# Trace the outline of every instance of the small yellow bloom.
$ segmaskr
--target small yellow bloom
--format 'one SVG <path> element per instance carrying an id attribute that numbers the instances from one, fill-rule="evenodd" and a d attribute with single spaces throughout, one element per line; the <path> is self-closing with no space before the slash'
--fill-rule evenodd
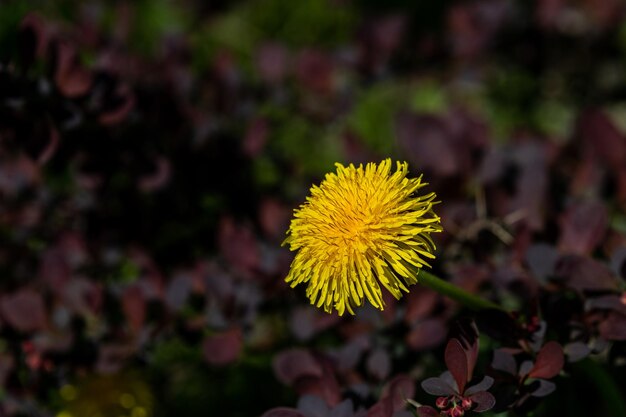
<path id="1" fill-rule="evenodd" d="M 441 231 L 440 219 L 433 211 L 435 194 L 417 195 L 417 191 L 425 185 L 420 178 L 407 178 L 408 164 L 397 162 L 396 172 L 392 172 L 391 160 L 387 159 L 378 164 L 370 163 L 356 167 L 352 164 L 346 167 L 338 163 L 336 173 L 329 173 L 318 187 L 314 185 L 306 202 L 294 211 L 294 216 L 283 244 L 289 244 L 291 251 L 297 251 L 286 280 L 293 287 L 301 283 L 308 283 L 306 293 L 310 301 L 330 313 L 335 308 L 341 316 L 346 310 L 354 315 L 353 307 L 362 305 L 365 296 L 373 306 L 382 310 L 384 306 L 379 282 L 398 300 L 402 291 L 408 292 L 407 286 L 416 283 L 418 271 L 428 265 L 426 258 L 432 259 L 435 246 L 429 233 Z"/>

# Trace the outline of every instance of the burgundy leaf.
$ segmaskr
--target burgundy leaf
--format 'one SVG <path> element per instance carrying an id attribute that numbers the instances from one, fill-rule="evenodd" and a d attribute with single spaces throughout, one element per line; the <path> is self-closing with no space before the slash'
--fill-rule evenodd
<path id="1" fill-rule="evenodd" d="M 563 257 L 558 261 L 555 275 L 566 282 L 571 288 L 581 291 L 588 290 L 616 290 L 619 286 L 619 282 L 616 277 L 612 274 L 609 268 L 599 261 L 590 258 L 577 255 L 568 255 Z"/>
<path id="2" fill-rule="evenodd" d="M 393 417 L 393 410 L 389 401 L 382 400 L 377 402 L 369 408 L 367 412 L 366 417 Z"/>
<path id="3" fill-rule="evenodd" d="M 263 150 L 267 141 L 269 130 L 269 124 L 267 120 L 262 118 L 257 118 L 252 121 L 248 127 L 242 143 L 242 150 L 245 155 L 251 158 L 254 158 L 259 156 Z"/>
<path id="4" fill-rule="evenodd" d="M 549 379 L 559 374 L 564 364 L 564 354 L 561 345 L 554 341 L 550 341 L 543 346 L 537 355 L 534 366 L 529 373 L 527 377 L 534 378 L 542 378 Z"/>
<path id="5" fill-rule="evenodd" d="M 259 246 L 254 234 L 250 228 L 236 224 L 232 218 L 228 217 L 223 217 L 220 222 L 218 237 L 218 243 L 222 254 L 227 262 L 247 278 L 251 277 L 252 273 L 256 270 L 261 262 L 261 255 Z"/>
<path id="6" fill-rule="evenodd" d="M 278 379 L 283 383 L 287 385 L 291 385 L 298 379 L 306 376 L 319 377 L 323 376 L 322 368 L 318 362 L 308 350 L 295 348 L 295 349 L 287 350 L 280 353 L 276 356 L 273 362 L 273 369 Z"/>
<path id="7" fill-rule="evenodd" d="M 404 318 L 408 325 L 414 323 L 417 321 L 427 318 L 435 307 L 438 301 L 439 297 L 438 293 L 428 288 L 420 287 L 415 289 L 406 295 L 406 312 Z"/>
<path id="8" fill-rule="evenodd" d="M 565 253 L 570 253 L 582 255 L 590 254 L 602 240 L 606 232 L 608 225 L 608 214 L 604 203 L 593 201 L 586 201 L 573 204 L 560 219 L 561 232 L 558 244 L 559 249 Z"/>
<path id="9" fill-rule="evenodd" d="M 564 352 L 567 357 L 569 362 L 575 362 L 584 358 L 591 353 L 591 349 L 586 343 L 580 342 L 573 342 L 564 346 Z"/>
<path id="10" fill-rule="evenodd" d="M 396 132 L 400 146 L 405 150 L 407 156 L 418 170 L 431 171 L 440 176 L 450 176 L 457 173 L 459 169 L 450 137 L 451 133 L 446 124 L 440 117 L 428 115 L 418 116 L 406 113 L 400 115 L 396 123 Z"/>
<path id="11" fill-rule="evenodd" d="M 423 390 L 429 394 L 439 396 L 446 396 L 455 394 L 455 390 L 445 381 L 438 377 L 431 377 L 421 382 L 421 386 Z"/>
<path id="12" fill-rule="evenodd" d="M 226 365 L 231 363 L 238 359 L 241 353 L 243 346 L 243 339 L 241 330 L 237 328 L 229 330 L 209 336 L 205 339 L 202 346 L 205 360 L 212 365 Z"/>
<path id="13" fill-rule="evenodd" d="M 464 394 L 467 395 L 471 395 L 478 392 L 488 390 L 492 386 L 494 382 L 493 378 L 489 376 L 485 376 L 480 382 L 474 385 L 473 385 L 466 390 Z"/>
<path id="14" fill-rule="evenodd" d="M 350 399 L 346 399 L 334 407 L 333 407 L 327 417 L 353 417 L 354 411 L 354 405 Z"/>
<path id="15" fill-rule="evenodd" d="M 78 55 L 73 46 L 66 42 L 58 42 L 54 50 L 56 65 L 54 77 L 55 83 L 62 94 L 68 97 L 76 97 L 86 94 L 93 82 L 93 77 L 92 73 L 83 67 L 79 62 Z"/>
<path id="16" fill-rule="evenodd" d="M 390 400 L 394 412 L 398 411 L 404 408 L 406 404 L 406 399 L 413 397 L 415 392 L 414 380 L 404 375 L 397 375 L 384 387 L 382 397 Z"/>
<path id="17" fill-rule="evenodd" d="M 537 397 L 543 397 L 548 395 L 553 392 L 556 388 L 556 384 L 553 383 L 549 381 L 543 380 L 538 380 L 539 384 L 538 388 L 534 391 L 533 391 L 531 395 Z"/>
<path id="18" fill-rule="evenodd" d="M 622 314 L 615 312 L 611 312 L 606 319 L 599 324 L 598 329 L 603 338 L 610 340 L 620 340 L 618 341 L 626 340 L 626 316 Z"/>
<path id="19" fill-rule="evenodd" d="M 406 336 L 406 342 L 408 346 L 417 351 L 422 351 L 432 349 L 440 345 L 445 340 L 448 330 L 444 319 L 438 318 L 432 318 L 417 323 Z"/>
<path id="20" fill-rule="evenodd" d="M 416 409 L 416 410 L 418 417 L 440 417 L 440 414 L 433 408 L 429 406 L 421 406 Z"/>
<path id="21" fill-rule="evenodd" d="M 511 375 L 515 375 L 517 372 L 517 365 L 515 359 L 511 354 L 500 349 L 496 349 L 494 353 L 493 359 L 491 365 L 493 369 L 505 372 Z"/>
<path id="22" fill-rule="evenodd" d="M 302 395 L 298 401 L 297 405 L 297 409 L 301 412 L 307 417 L 326 417 L 329 411 L 329 408 L 326 402 L 321 398 L 317 396 L 313 395 Z"/>
<path id="23" fill-rule="evenodd" d="M 559 256 L 555 247 L 545 243 L 538 243 L 530 246 L 526 253 L 525 259 L 534 277 L 542 283 L 546 283 L 548 278 L 553 274 Z"/>
<path id="24" fill-rule="evenodd" d="M 333 62 L 328 55 L 320 50 L 305 49 L 300 52 L 296 58 L 295 67 L 295 73 L 298 80 L 304 88 L 320 94 L 330 94 L 334 89 L 334 66 Z"/>
<path id="25" fill-rule="evenodd" d="M 287 71 L 289 57 L 287 49 L 281 45 L 276 43 L 266 43 L 259 46 L 256 56 L 256 65 L 260 75 L 267 83 L 277 83 L 282 81 Z"/>
<path id="26" fill-rule="evenodd" d="M 146 303 L 142 289 L 136 285 L 126 288 L 121 298 L 122 308 L 132 330 L 136 333 L 141 329 L 145 320 L 146 312 Z"/>
<path id="27" fill-rule="evenodd" d="M 473 403 L 477 404 L 473 411 L 476 412 L 483 412 L 493 408 L 496 402 L 495 397 L 491 393 L 484 391 L 479 391 L 469 397 Z"/>
<path id="28" fill-rule="evenodd" d="M 163 157 L 156 157 L 155 162 L 155 171 L 139 178 L 137 186 L 144 192 L 152 192 L 160 189 L 167 185 L 171 175 L 171 166 L 169 160 Z"/>
<path id="29" fill-rule="evenodd" d="M 97 120 L 103 125 L 111 125 L 119 123 L 124 120 L 135 106 L 135 96 L 127 85 L 123 84 L 119 84 L 115 91 L 112 102 L 113 106 L 110 105 L 101 112 Z"/>
<path id="30" fill-rule="evenodd" d="M 42 296 L 38 293 L 30 289 L 22 289 L 15 293 L 6 295 L 0 297 L 0 313 L 4 319 L 13 327 L 19 331 L 24 332 L 30 332 L 43 329 L 46 325 L 46 310 Z"/>
<path id="31" fill-rule="evenodd" d="M 468 357 L 460 342 L 456 339 L 450 339 L 446 347 L 445 354 L 445 362 L 455 381 L 456 381 L 459 393 L 463 393 L 466 384 L 469 378 L 468 373 L 469 372 L 468 365 Z"/>
<path id="32" fill-rule="evenodd" d="M 383 349 L 379 348 L 370 353 L 367 359 L 366 364 L 367 369 L 370 374 L 376 378 L 380 380 L 386 379 L 389 374 L 391 370 L 391 363 L 390 358 L 387 352 Z"/>
<path id="33" fill-rule="evenodd" d="M 265 412 L 261 417 L 306 417 L 301 412 L 297 410 L 292 408 L 282 407 L 277 407 L 279 408 L 274 408 Z"/>

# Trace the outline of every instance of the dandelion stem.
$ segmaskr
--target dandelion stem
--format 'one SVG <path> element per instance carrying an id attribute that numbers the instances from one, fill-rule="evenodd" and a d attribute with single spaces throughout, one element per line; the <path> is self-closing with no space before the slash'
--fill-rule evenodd
<path id="1" fill-rule="evenodd" d="M 503 310 L 502 307 L 492 302 L 470 293 L 424 270 L 420 270 L 418 277 L 418 283 L 454 300 L 463 305 L 473 310 L 494 309 Z"/>

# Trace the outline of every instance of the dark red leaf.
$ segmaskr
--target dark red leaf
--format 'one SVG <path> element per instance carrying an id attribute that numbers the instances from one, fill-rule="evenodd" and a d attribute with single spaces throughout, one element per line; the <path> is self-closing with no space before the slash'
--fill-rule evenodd
<path id="1" fill-rule="evenodd" d="M 569 362 L 575 362 L 584 358 L 591 353 L 591 349 L 586 343 L 580 342 L 574 342 L 568 344 L 564 346 L 564 352 L 567 357 Z"/>
<path id="2" fill-rule="evenodd" d="M 383 349 L 379 348 L 370 353 L 367 359 L 366 363 L 366 367 L 369 373 L 376 378 L 380 380 L 386 379 L 389 374 L 391 370 L 391 361 L 389 356 L 387 352 Z"/>
<path id="3" fill-rule="evenodd" d="M 471 401 L 477 405 L 473 410 L 475 412 L 483 412 L 493 408 L 496 402 L 495 397 L 491 393 L 484 391 L 480 391 L 470 396 Z"/>
<path id="4" fill-rule="evenodd" d="M 261 260 L 260 248 L 254 234 L 250 228 L 236 224 L 232 218 L 228 217 L 223 217 L 220 222 L 218 237 L 218 243 L 222 254 L 232 267 L 242 274 L 247 278 L 251 277 L 254 271 L 257 270 Z"/>
<path id="5" fill-rule="evenodd" d="M 429 406 L 421 406 L 416 409 L 416 410 L 418 417 L 440 417 L 440 414 L 433 408 Z"/>
<path id="6" fill-rule="evenodd" d="M 586 201 L 573 204 L 560 219 L 561 232 L 558 244 L 559 249 L 565 253 L 570 253 L 582 255 L 590 254 L 602 240 L 606 232 L 608 225 L 608 215 L 605 205 L 600 202 L 592 201 Z"/>
<path id="7" fill-rule="evenodd" d="M 559 374 L 564 364 L 564 354 L 561 345 L 554 341 L 550 341 L 543 346 L 537 355 L 534 366 L 529 373 L 527 377 L 534 378 L 542 378 L 549 379 Z"/>
<path id="8" fill-rule="evenodd" d="M 297 410 L 292 408 L 282 407 L 278 407 L 267 411 L 260 417 L 306 417 L 301 412 Z"/>
<path id="9" fill-rule="evenodd" d="M 459 393 L 463 393 L 466 384 L 469 378 L 468 374 L 469 370 L 468 365 L 468 357 L 460 342 L 456 339 L 450 339 L 446 347 L 445 354 L 445 363 L 457 384 Z"/>
<path id="10" fill-rule="evenodd" d="M 384 387 L 382 397 L 387 398 L 391 401 L 393 411 L 395 412 L 404 408 L 406 404 L 406 400 L 413 397 L 415 393 L 415 389 L 414 380 L 407 376 L 403 375 L 397 375 Z"/>
<path id="11" fill-rule="evenodd" d="M 238 359 L 241 353 L 243 346 L 243 339 L 241 331 L 239 328 L 235 328 L 209 336 L 203 341 L 203 348 L 204 358 L 209 364 L 216 365 L 226 365 L 231 363 Z"/>
<path id="12" fill-rule="evenodd" d="M 446 338 L 448 329 L 444 320 L 440 318 L 434 318 L 430 319 L 427 319 L 416 324 L 406 336 L 406 342 L 408 346 L 417 351 L 422 351 L 432 349 L 440 345 Z"/>
<path id="13" fill-rule="evenodd" d="M 396 132 L 400 146 L 405 150 L 407 156 L 417 169 L 431 171 L 440 176 L 449 176 L 457 173 L 459 169 L 450 137 L 451 133 L 443 120 L 437 116 L 426 115 L 418 116 L 411 114 L 401 114 L 398 118 L 396 125 Z"/>
<path id="14" fill-rule="evenodd" d="M 489 376 L 485 376 L 480 382 L 470 387 L 465 391 L 465 395 L 471 395 L 479 392 L 488 390 L 492 386 L 494 382 L 493 378 Z"/>
<path id="15" fill-rule="evenodd" d="M 416 288 L 406 295 L 406 311 L 404 319 L 408 324 L 412 324 L 419 320 L 427 318 L 431 313 L 438 301 L 439 297 L 438 293 L 428 288 L 422 287 Z"/>
<path id="16" fill-rule="evenodd" d="M 615 290 L 619 288 L 619 281 L 612 273 L 610 269 L 602 263 L 591 258 L 577 255 L 569 255 L 561 258 L 557 263 L 555 274 L 558 278 L 566 282 L 572 288 L 580 291 L 589 290 Z"/>
<path id="17" fill-rule="evenodd" d="M 496 349 L 494 353 L 493 359 L 491 365 L 493 369 L 505 372 L 511 375 L 517 375 L 517 365 L 515 359 L 511 354 L 500 349 Z"/>
<path id="18" fill-rule="evenodd" d="M 15 293 L 0 297 L 0 312 L 3 318 L 10 325 L 19 331 L 24 332 L 30 332 L 43 329 L 46 325 L 46 312 L 44 302 L 42 296 L 38 293 L 30 289 L 22 289 Z"/>
<path id="19" fill-rule="evenodd" d="M 450 386 L 447 382 L 442 379 L 438 377 L 431 377 L 421 382 L 421 386 L 423 390 L 429 394 L 439 396 L 446 396 L 455 394 L 454 388 Z"/>
<path id="20" fill-rule="evenodd" d="M 393 411 L 390 402 L 382 400 L 373 405 L 368 409 L 366 417 L 393 417 Z"/>
<path id="21" fill-rule="evenodd" d="M 531 395 L 537 397 L 543 397 L 548 395 L 553 392 L 556 388 L 556 384 L 553 383 L 549 381 L 543 380 L 538 380 L 537 382 L 539 383 L 538 388 L 534 391 L 533 391 Z"/>
<path id="22" fill-rule="evenodd" d="M 126 288 L 121 298 L 122 308 L 132 330 L 136 333 L 142 328 L 146 314 L 146 304 L 144 295 L 142 289 L 136 285 Z"/>
<path id="23" fill-rule="evenodd" d="M 273 362 L 273 369 L 278 379 L 283 383 L 287 385 L 291 385 L 298 379 L 304 377 L 323 377 L 322 367 L 309 351 L 302 349 L 291 349 L 280 353 L 276 356 Z"/>
<path id="24" fill-rule="evenodd" d="M 615 312 L 611 312 L 606 319 L 599 324 L 598 329 L 600 333 L 605 339 L 610 340 L 626 340 L 626 316 L 622 314 Z"/>

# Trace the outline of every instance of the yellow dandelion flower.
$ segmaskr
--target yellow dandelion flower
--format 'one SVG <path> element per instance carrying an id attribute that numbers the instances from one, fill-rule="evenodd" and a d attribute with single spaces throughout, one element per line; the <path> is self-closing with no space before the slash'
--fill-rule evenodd
<path id="1" fill-rule="evenodd" d="M 416 283 L 419 269 L 428 265 L 426 259 L 432 259 L 435 246 L 429 233 L 441 231 L 440 219 L 433 211 L 435 193 L 418 196 L 417 191 L 426 185 L 420 178 L 407 178 L 409 164 L 397 162 L 396 172 L 392 172 L 392 161 L 387 159 L 378 164 L 372 163 L 360 166 L 336 164 L 337 172 L 328 174 L 319 186 L 314 185 L 305 203 L 296 209 L 284 242 L 296 253 L 286 280 L 293 287 L 301 283 L 308 283 L 306 294 L 312 303 L 330 313 L 335 308 L 341 316 L 346 310 L 354 315 L 354 307 L 362 305 L 364 298 L 381 311 L 384 307 L 380 283 L 398 300 L 402 295 L 402 291 L 408 292 L 407 286 Z"/>

